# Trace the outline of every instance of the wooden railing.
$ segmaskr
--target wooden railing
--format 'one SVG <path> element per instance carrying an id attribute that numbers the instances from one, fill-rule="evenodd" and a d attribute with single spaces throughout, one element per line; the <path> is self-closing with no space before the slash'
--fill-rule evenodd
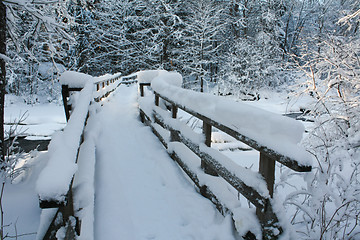
<path id="1" fill-rule="evenodd" d="M 150 109 L 148 104 L 141 104 L 140 98 L 140 117 L 142 122 L 151 127 L 153 132 L 167 149 L 169 154 L 178 164 L 196 185 L 202 195 L 211 200 L 222 214 L 228 213 L 233 214 L 231 207 L 227 206 L 225 197 L 223 200 L 221 194 L 215 194 L 217 187 L 213 187 L 211 181 L 206 181 L 208 174 L 222 178 L 256 207 L 256 214 L 261 226 L 263 239 L 278 239 L 283 232 L 283 227 L 280 225 L 278 217 L 273 209 L 272 201 L 275 175 L 275 160 L 297 172 L 306 172 L 311 171 L 311 166 L 299 162 L 272 149 L 218 121 L 216 121 L 202 114 L 195 110 L 181 104 L 170 98 L 151 90 L 149 93 L 154 95 L 154 104 Z M 242 175 L 250 175 L 250 169 L 245 169 L 234 163 L 216 150 L 211 148 L 211 136 L 213 127 L 227 134 L 253 148 L 260 152 L 259 167 L 259 172 L 264 180 L 269 193 L 265 194 L 249 184 L 249 180 L 244 180 Z M 193 140 L 196 134 L 192 129 L 177 119 L 178 108 L 203 121 L 203 143 L 199 143 Z M 198 167 L 194 166 L 194 159 L 196 156 L 201 159 L 201 168 L 204 170 L 200 172 Z M 150 83 L 139 83 L 140 92 L 140 96 L 144 98 L 144 86 L 150 86 Z M 165 102 L 167 107 L 167 111 L 159 107 L 160 98 Z M 249 232 L 244 239 L 255 239 L 255 235 Z M 182 154 L 190 149 L 194 155 Z M 236 174 L 239 172 L 243 174 Z"/>
<path id="2" fill-rule="evenodd" d="M 69 120 L 72 109 L 72 105 L 70 99 L 71 93 L 74 92 L 78 92 L 82 90 L 84 88 L 80 87 L 74 87 L 67 85 L 62 85 L 62 96 L 64 108 L 65 113 L 67 121 Z M 99 92 L 107 87 L 114 84 L 115 82 L 121 78 L 121 74 L 119 74 L 115 76 L 110 78 L 101 79 L 97 81 L 94 81 L 94 85 L 96 86 L 96 91 Z M 93 99 L 97 102 L 101 100 L 102 98 L 106 97 L 113 91 L 114 87 L 113 88 L 112 86 L 110 91 L 105 91 L 105 94 L 96 97 Z"/>
<path id="3" fill-rule="evenodd" d="M 135 83 L 136 79 L 132 78 L 122 77 L 118 76 L 103 79 L 88 83 L 90 86 L 85 85 L 85 88 L 74 87 L 67 85 L 62 85 L 62 93 L 65 112 L 68 123 L 64 130 L 64 134 L 68 131 L 69 125 L 80 129 L 77 133 L 81 135 L 75 137 L 76 133 L 73 133 L 72 138 L 79 139 L 77 146 L 76 154 L 73 155 L 73 159 L 67 159 L 76 164 L 78 161 L 80 150 L 84 141 L 84 133 L 88 118 L 89 118 L 89 106 L 94 102 L 99 102 L 104 98 L 108 97 L 110 93 L 114 91 L 119 86 L 122 84 L 128 84 Z M 81 224 L 75 213 L 73 198 L 73 187 L 74 179 L 76 176 L 76 172 L 72 177 L 70 182 L 68 182 L 68 191 L 60 200 L 56 197 L 43 199 L 39 195 L 40 208 L 44 209 L 51 208 L 58 208 L 45 234 L 41 239 L 48 240 L 57 240 L 56 233 L 61 227 L 65 227 L 66 231 L 64 239 L 76 239 L 76 236 L 80 236 Z M 71 103 L 71 96 L 73 91 L 80 92 L 80 98 L 83 91 L 91 91 L 91 98 L 86 105 L 79 106 L 77 104 L 74 109 Z M 85 110 L 86 114 L 82 114 L 82 117 L 77 117 L 73 122 L 71 117 L 79 112 L 84 112 Z M 65 146 L 58 146 L 64 151 L 69 151 Z M 60 178 L 63 176 L 52 176 L 56 178 Z M 82 96 L 88 95 L 90 93 L 86 93 Z"/>

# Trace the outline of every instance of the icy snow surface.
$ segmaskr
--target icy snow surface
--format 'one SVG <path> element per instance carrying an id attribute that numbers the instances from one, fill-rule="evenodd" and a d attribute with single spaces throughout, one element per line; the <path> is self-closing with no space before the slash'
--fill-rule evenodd
<path id="1" fill-rule="evenodd" d="M 179 168 L 168 155 L 158 140 L 152 133 L 149 127 L 145 127 L 138 119 L 138 110 L 136 100 L 137 86 L 121 86 L 110 100 L 100 110 L 95 117 L 94 122 L 96 122 L 99 135 L 96 140 L 95 207 L 95 239 L 129 239 L 184 240 L 188 239 L 207 240 L 217 239 L 221 240 L 234 239 L 230 215 L 224 219 L 210 202 L 197 193 L 192 185 L 183 175 Z"/>

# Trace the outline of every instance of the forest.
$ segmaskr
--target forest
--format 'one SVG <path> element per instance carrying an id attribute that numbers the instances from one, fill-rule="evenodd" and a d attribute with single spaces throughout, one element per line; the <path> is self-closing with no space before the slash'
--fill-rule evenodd
<path id="1" fill-rule="evenodd" d="M 360 0 L 120 0 L 0 0 L 0 118 L 2 125 L 0 131 L 2 171 L 7 168 L 7 150 L 4 142 L 9 136 L 4 129 L 4 101 L 6 93 L 20 96 L 28 104 L 58 101 L 60 94 L 59 76 L 66 70 L 77 71 L 95 76 L 121 72 L 124 76 L 140 70 L 153 69 L 162 69 L 180 72 L 184 78 L 183 88 L 250 101 L 256 101 L 263 98 L 261 90 L 282 92 L 292 98 L 305 96 L 311 99 L 302 110 L 314 123 L 302 143 L 315 160 L 313 171 L 304 178 L 307 184 L 305 189 L 297 189 L 288 196 L 283 204 L 297 207 L 290 224 L 301 227 L 300 231 L 304 239 L 356 239 L 360 237 L 359 223 L 360 219 L 360 98 Z"/>

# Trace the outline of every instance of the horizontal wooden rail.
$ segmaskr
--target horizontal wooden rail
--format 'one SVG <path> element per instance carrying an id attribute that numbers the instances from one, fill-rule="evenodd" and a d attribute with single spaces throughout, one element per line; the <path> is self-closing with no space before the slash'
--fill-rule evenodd
<path id="1" fill-rule="evenodd" d="M 167 149 L 172 142 L 179 142 L 183 144 L 196 155 L 201 159 L 201 166 L 205 174 L 209 174 L 221 177 L 237 191 L 252 203 L 256 208 L 256 213 L 262 228 L 263 238 L 267 240 L 279 238 L 283 231 L 276 214 L 273 210 L 272 203 L 273 189 L 275 173 L 275 160 L 297 172 L 306 172 L 311 171 L 311 166 L 302 164 L 291 158 L 283 155 L 268 147 L 263 145 L 252 139 L 220 123 L 182 105 L 156 92 L 152 92 L 155 98 L 154 104 L 149 111 L 148 107 L 144 109 L 140 101 L 140 117 L 143 122 L 152 128 L 152 130 Z M 211 128 L 214 127 L 255 149 L 260 152 L 259 167 L 259 173 L 265 181 L 265 185 L 268 191 L 267 193 L 261 192 L 242 179 L 241 175 L 235 174 L 233 167 L 241 169 L 241 166 L 235 166 L 219 152 L 211 148 Z M 174 150 L 168 150 L 169 154 L 179 165 L 195 184 L 199 189 L 201 194 L 212 201 L 220 212 L 225 213 L 231 212 L 231 208 L 226 207 L 221 200 L 221 196 L 217 196 L 212 192 L 211 187 L 205 185 L 201 185 L 199 178 L 201 174 L 196 169 L 192 169 L 190 165 L 186 164 L 191 160 L 184 161 Z M 190 128 L 184 131 L 185 127 L 177 119 L 177 109 L 181 109 L 193 116 L 203 121 L 203 142 L 199 143 L 192 140 L 192 136 L 187 136 L 187 132 L 192 131 Z M 164 109 L 160 108 L 160 99 L 163 99 L 167 104 L 170 116 L 165 117 Z M 144 87 L 151 85 L 148 83 L 139 83 L 140 97 L 144 96 Z M 169 131 L 169 138 L 165 137 L 160 128 Z M 254 235 L 250 233 L 246 237 L 254 238 Z M 227 168 L 231 165 L 231 169 Z"/>
<path id="2" fill-rule="evenodd" d="M 311 166 L 299 164 L 296 160 L 290 158 L 290 157 L 282 155 L 271 149 L 235 131 L 230 128 L 207 117 L 203 115 L 176 103 L 172 101 L 168 98 L 162 96 L 160 97 L 165 100 L 174 106 L 183 110 L 205 122 L 210 125 L 228 134 L 236 139 L 257 150 L 265 154 L 269 157 L 281 163 L 286 166 L 295 171 L 302 172 L 307 172 L 311 171 Z M 155 95 L 161 96 L 159 94 L 155 92 Z"/>

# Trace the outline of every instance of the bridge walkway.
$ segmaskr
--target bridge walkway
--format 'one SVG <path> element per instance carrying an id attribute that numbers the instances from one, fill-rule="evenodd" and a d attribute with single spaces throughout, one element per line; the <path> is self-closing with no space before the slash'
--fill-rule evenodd
<path id="1" fill-rule="evenodd" d="M 197 193 L 192 183 L 186 179 L 184 174 L 168 155 L 149 127 L 145 127 L 138 119 L 137 92 L 137 85 L 119 87 L 94 117 L 90 119 L 99 133 L 96 142 L 95 203 L 95 239 L 126 239 L 130 240 L 145 239 L 168 240 L 204 239 L 208 240 L 215 239 L 227 240 L 234 239 L 232 221 L 229 215 L 226 219 L 219 213 L 211 202 Z"/>

